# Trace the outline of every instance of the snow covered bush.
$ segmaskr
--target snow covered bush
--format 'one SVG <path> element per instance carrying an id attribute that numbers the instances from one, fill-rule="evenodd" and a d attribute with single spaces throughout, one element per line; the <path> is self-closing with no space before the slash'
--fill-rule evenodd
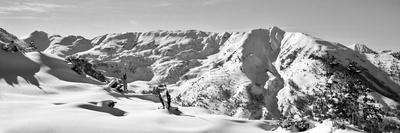
<path id="1" fill-rule="evenodd" d="M 288 117 L 283 118 L 279 124 L 279 126 L 288 130 L 296 132 L 300 132 L 305 131 L 311 128 L 312 127 L 312 123 L 306 119 L 305 118 L 301 118 L 297 115 L 290 114 Z"/>
<path id="2" fill-rule="evenodd" d="M 389 54 L 391 55 L 397 59 L 400 60 L 400 52 L 394 52 Z"/>
<path id="3" fill-rule="evenodd" d="M 310 58 L 317 59 L 324 63 L 327 72 L 325 75 L 329 81 L 325 84 L 320 85 L 326 87 L 316 87 L 313 94 L 308 94 L 294 101 L 296 103 L 302 103 L 300 104 L 296 104 L 301 113 L 305 117 L 315 120 L 322 121 L 320 120 L 330 119 L 334 121 L 334 126 L 338 128 L 343 128 L 347 125 L 351 124 L 367 132 L 391 132 L 396 131 L 394 127 L 399 126 L 398 124 L 391 122 L 383 122 L 383 118 L 387 116 L 387 114 L 394 113 L 389 110 L 385 109 L 373 98 L 371 94 L 374 90 L 370 89 L 367 83 L 362 80 L 364 78 L 359 74 L 365 71 L 354 62 L 353 61 L 346 66 L 340 64 L 332 63 L 335 59 L 334 57 L 329 55 L 321 57 L 315 55 L 311 55 Z"/>

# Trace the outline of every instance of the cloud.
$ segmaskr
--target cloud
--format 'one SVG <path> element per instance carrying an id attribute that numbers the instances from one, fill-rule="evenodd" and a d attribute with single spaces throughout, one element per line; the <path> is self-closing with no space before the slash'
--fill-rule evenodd
<path id="1" fill-rule="evenodd" d="M 3 16 L 1 17 L 0 18 L 1 19 L 9 19 L 13 20 L 11 19 L 18 20 L 27 20 L 40 19 L 44 19 L 40 17 L 28 16 Z"/>
<path id="2" fill-rule="evenodd" d="M 157 4 L 156 3 L 155 7 L 168 7 L 174 5 L 172 3 L 166 2 L 162 2 Z"/>
<path id="3" fill-rule="evenodd" d="M 30 12 L 41 13 L 46 12 L 52 9 L 58 8 L 62 8 L 71 7 L 69 6 L 55 4 L 45 3 L 36 3 L 30 2 L 32 3 L 27 2 L 21 3 L 23 2 L 15 2 L 10 5 L 4 6 L 5 5 L 0 6 L 0 13 L 5 13 L 22 12 Z"/>
<path id="4" fill-rule="evenodd" d="M 203 6 L 217 5 L 217 4 L 229 1 L 231 0 L 203 0 L 201 4 Z"/>
<path id="5" fill-rule="evenodd" d="M 135 25 L 140 24 L 135 20 L 129 20 L 128 22 L 133 25 Z"/>

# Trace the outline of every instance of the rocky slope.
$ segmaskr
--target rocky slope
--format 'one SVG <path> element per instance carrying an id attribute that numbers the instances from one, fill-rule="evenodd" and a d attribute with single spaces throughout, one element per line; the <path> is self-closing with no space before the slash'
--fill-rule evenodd
<path id="1" fill-rule="evenodd" d="M 302 33 L 286 32 L 276 27 L 267 29 L 256 29 L 248 32 L 216 33 L 193 30 L 183 31 L 163 31 L 116 33 L 99 36 L 89 40 L 79 36 L 49 36 L 49 47 L 44 50 L 45 53 L 52 53 L 62 57 L 69 56 L 74 56 L 88 59 L 96 69 L 101 70 L 106 76 L 115 77 L 121 77 L 123 73 L 127 73 L 128 82 L 145 81 L 149 84 L 167 83 L 173 92 L 174 101 L 178 104 L 184 106 L 197 106 L 205 108 L 215 113 L 251 119 L 277 119 L 287 114 L 300 112 L 295 102 L 307 94 L 312 94 L 317 90 L 325 90 L 324 86 L 332 81 L 342 81 L 338 77 L 329 73 L 327 66 L 332 64 L 346 67 L 354 64 L 359 71 L 356 77 L 367 84 L 374 92 L 370 94 L 383 106 L 395 109 L 400 99 L 399 71 L 398 70 L 399 60 L 389 53 L 378 53 L 362 45 L 353 45 L 353 50 L 341 44 L 327 41 Z M 30 39 L 24 40 L 44 40 L 44 47 L 48 41 L 43 36 L 32 33 Z M 325 61 L 329 58 L 329 62 Z"/>
<path id="2" fill-rule="evenodd" d="M 28 46 L 25 42 L 21 40 L 14 35 L 1 28 L 0 29 L 0 45 L 6 45 L 11 43 L 11 41 L 14 41 L 14 44 L 22 49 L 26 49 Z"/>
<path id="3" fill-rule="evenodd" d="M 352 49 L 353 49 L 353 50 L 361 53 L 376 54 L 377 54 L 377 52 L 367 47 L 366 45 L 362 44 L 355 44 L 348 46 L 348 47 Z"/>
<path id="4" fill-rule="evenodd" d="M 391 51 L 387 51 L 375 52 L 376 51 L 368 52 L 360 52 L 359 49 L 354 48 L 350 46 L 353 50 L 358 51 L 370 62 L 374 65 L 382 70 L 387 73 L 392 80 L 398 84 L 400 84 L 400 57 L 399 59 L 400 52 Z M 371 51 L 367 46 L 363 45 L 364 49 L 369 49 L 368 51 Z"/>
<path id="5" fill-rule="evenodd" d="M 28 44 L 32 44 L 36 45 L 37 49 L 37 50 L 42 51 L 49 47 L 50 43 L 50 39 L 48 34 L 46 32 L 40 31 L 35 31 L 33 32 L 29 35 L 30 36 L 24 38 L 23 41 Z"/>

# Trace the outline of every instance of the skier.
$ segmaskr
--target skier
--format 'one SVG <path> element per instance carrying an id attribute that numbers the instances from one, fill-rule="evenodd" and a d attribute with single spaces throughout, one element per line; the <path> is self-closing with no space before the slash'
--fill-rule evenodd
<path id="1" fill-rule="evenodd" d="M 171 97 L 167 89 L 166 90 L 167 104 L 167 109 L 169 110 L 171 107 Z"/>
<path id="2" fill-rule="evenodd" d="M 127 89 L 127 80 L 126 82 L 127 78 L 126 73 L 125 73 L 122 78 L 124 89 L 125 92 L 129 91 Z"/>
<path id="3" fill-rule="evenodd" d="M 156 95 L 158 95 L 158 97 L 162 105 L 162 108 L 165 109 L 165 106 L 164 101 L 161 95 L 161 92 L 159 91 L 161 91 L 159 87 L 155 86 L 157 87 L 153 87 L 154 92 L 155 90 Z"/>

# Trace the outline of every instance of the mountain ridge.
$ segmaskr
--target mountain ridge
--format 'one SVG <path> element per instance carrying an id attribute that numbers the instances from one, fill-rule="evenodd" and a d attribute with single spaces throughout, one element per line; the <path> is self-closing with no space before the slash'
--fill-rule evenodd
<path id="1" fill-rule="evenodd" d="M 380 101 L 382 105 L 393 108 L 398 104 L 400 95 L 399 84 L 396 72 L 389 75 L 390 67 L 380 67 L 369 58 L 370 51 L 363 46 L 359 49 L 353 50 L 341 44 L 327 41 L 302 33 L 286 32 L 275 26 L 268 29 L 255 29 L 248 32 L 227 32 L 219 33 L 194 30 L 180 31 L 161 31 L 117 33 L 102 35 L 89 40 L 78 36 L 69 36 L 65 37 L 57 36 L 49 37 L 50 45 L 43 52 L 57 55 L 62 57 L 73 56 L 88 59 L 96 69 L 103 71 L 106 76 L 119 78 L 123 73 L 127 73 L 129 83 L 142 80 L 152 84 L 166 83 L 171 85 L 172 93 L 177 105 L 186 106 L 197 106 L 209 109 L 214 113 L 253 119 L 271 118 L 278 119 L 287 114 L 299 112 L 297 107 L 293 103 L 302 96 L 293 94 L 312 94 L 309 88 L 323 89 L 322 85 L 336 77 L 326 76 L 325 63 L 317 58 L 334 58 L 333 63 L 337 63 L 346 67 L 353 63 L 362 71 L 359 75 L 360 80 L 369 83 L 369 87 L 378 93 L 377 99 L 392 99 L 398 103 L 388 100 Z M 33 41 L 36 37 L 31 37 Z"/>

